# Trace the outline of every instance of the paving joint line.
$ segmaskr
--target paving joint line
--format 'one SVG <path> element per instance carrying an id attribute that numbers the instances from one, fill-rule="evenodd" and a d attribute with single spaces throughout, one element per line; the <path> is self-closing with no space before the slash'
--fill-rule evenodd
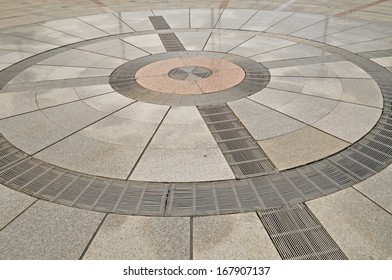
<path id="1" fill-rule="evenodd" d="M 21 216 L 37 202 L 40 200 L 37 198 L 33 198 L 36 200 L 34 201 L 27 207 L 12 219 L 5 225 L 0 229 L 0 233 L 2 231 L 16 220 Z"/>
<path id="2" fill-rule="evenodd" d="M 133 166 L 131 170 L 125 180 L 128 181 L 130 178 L 132 174 L 136 168 L 136 167 L 140 161 L 147 149 L 150 144 L 158 131 L 164 120 L 168 114 L 172 107 L 171 105 L 167 110 L 157 127 L 147 143 L 144 148 L 142 152 Z"/>
<path id="3" fill-rule="evenodd" d="M 89 249 L 91 245 L 95 238 L 109 214 L 110 213 L 106 213 L 100 223 L 90 239 L 84 250 L 79 258 L 79 260 L 83 260 L 83 259 L 85 255 Z"/>

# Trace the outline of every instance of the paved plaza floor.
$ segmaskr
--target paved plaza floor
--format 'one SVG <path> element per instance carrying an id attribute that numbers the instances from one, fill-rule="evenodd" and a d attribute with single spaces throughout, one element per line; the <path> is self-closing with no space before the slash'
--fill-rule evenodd
<path id="1" fill-rule="evenodd" d="M 0 4 L 0 259 L 374 259 L 392 259 L 392 85 L 392 1 L 285 1 L 127 1 L 123 0 L 31 1 L 7 1 Z"/>

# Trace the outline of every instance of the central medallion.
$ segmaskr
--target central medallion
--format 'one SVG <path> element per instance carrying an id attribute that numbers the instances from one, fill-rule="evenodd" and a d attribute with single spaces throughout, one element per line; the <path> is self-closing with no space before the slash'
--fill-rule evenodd
<path id="1" fill-rule="evenodd" d="M 232 54 L 203 51 L 180 51 L 178 52 L 168 52 L 141 57 L 130 61 L 116 68 L 110 76 L 110 84 L 114 90 L 123 95 L 134 100 L 156 104 L 178 106 L 191 106 L 219 104 L 247 97 L 260 91 L 267 85 L 270 79 L 270 72 L 261 63 L 247 58 Z"/>
<path id="2" fill-rule="evenodd" d="M 174 79 L 179 80 L 195 81 L 208 78 L 212 73 L 212 71 L 206 68 L 197 66 L 185 66 L 181 67 L 175 68 L 169 71 L 168 76 Z"/>

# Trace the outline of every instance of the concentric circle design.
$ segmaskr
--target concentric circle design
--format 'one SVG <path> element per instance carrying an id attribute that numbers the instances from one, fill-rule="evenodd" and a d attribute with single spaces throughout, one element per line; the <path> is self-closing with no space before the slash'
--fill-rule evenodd
<path id="1" fill-rule="evenodd" d="M 268 83 L 270 79 L 270 74 L 267 68 L 260 63 L 250 59 L 241 56 L 224 53 L 190 51 L 192 52 L 171 52 L 153 55 L 136 59 L 126 63 L 114 70 L 110 77 L 109 83 L 117 92 L 129 98 L 145 102 L 163 105 L 178 105 L 182 106 L 199 105 L 208 105 L 228 102 L 246 97 L 256 93 L 263 89 Z M 188 65 L 202 67 L 211 70 L 212 74 L 207 79 L 193 80 L 173 80 L 167 75 L 172 69 Z M 202 94 L 208 92 L 208 96 Z"/>
<path id="2" fill-rule="evenodd" d="M 250 26 L 248 30 L 208 29 L 211 34 L 199 48 L 189 43 L 195 51 L 166 51 L 151 44 L 144 45 L 145 53 L 134 45 L 168 34 L 164 31 L 146 31 L 112 35 L 76 43 L 46 51 L 14 64 L 0 73 L 0 85 L 6 101 L 16 105 L 2 110 L 0 146 L 0 183 L 36 197 L 75 207 L 113 213 L 158 216 L 191 216 L 233 213 L 278 207 L 327 195 L 353 185 L 375 174 L 392 162 L 391 72 L 368 59 L 344 49 L 312 40 L 279 34 L 255 31 Z M 226 139 L 249 141 L 262 147 L 273 163 L 288 148 L 281 143 L 306 143 L 299 152 L 283 156 L 294 158 L 307 153 L 310 158 L 279 169 L 278 173 L 239 179 L 225 173 L 233 161 L 252 161 L 241 146 Z M 216 104 L 228 106 L 244 126 L 227 125 L 227 111 L 213 112 Z M 240 40 L 221 45 L 227 52 L 216 49 L 206 41 L 223 35 Z M 222 143 L 234 150 L 232 158 L 220 166 L 211 163 L 224 159 L 216 144 Z M 169 165 L 186 180 L 160 179 L 157 175 Z M 334 140 L 338 144 L 316 160 L 311 155 Z M 185 42 L 189 35 L 203 37 L 202 30 L 179 30 L 187 35 L 178 39 Z M 88 55 L 96 60 L 91 66 L 82 67 L 80 57 Z M 204 111 L 205 123 L 197 110 L 203 106 L 212 106 Z M 201 171 L 203 179 L 190 179 L 194 172 Z M 216 130 L 205 131 L 212 117 Z M 22 95 L 24 103 L 13 102 Z M 370 88 L 364 95 L 362 85 Z M 309 149 L 314 142 L 319 149 Z M 199 91 L 189 89 L 194 84 Z M 183 165 L 191 166 L 183 172 Z M 212 82 L 215 76 L 220 83 Z"/>
<path id="3" fill-rule="evenodd" d="M 171 70 L 170 70 L 168 74 L 169 76 L 170 77 L 174 79 L 181 80 L 194 81 L 207 78 L 212 75 L 212 71 L 206 68 L 197 66 L 184 66 L 182 67 L 175 68 Z"/>

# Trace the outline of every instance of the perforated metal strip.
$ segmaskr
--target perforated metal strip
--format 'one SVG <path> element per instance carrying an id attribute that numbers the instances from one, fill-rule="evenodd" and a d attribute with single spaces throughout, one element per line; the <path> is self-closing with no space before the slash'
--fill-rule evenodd
<path id="1" fill-rule="evenodd" d="M 258 214 L 267 232 L 270 236 L 276 248 L 283 259 L 300 260 L 343 260 L 348 259 L 339 247 L 307 206 L 303 204 L 295 204 L 281 208 L 277 208 L 258 211 Z"/>
<path id="2" fill-rule="evenodd" d="M 244 178 L 276 173 L 277 171 L 272 162 L 267 157 L 260 147 L 227 104 L 221 104 L 223 105 L 199 106 L 198 109 L 203 118 L 236 177 L 240 179 Z"/>
<path id="3" fill-rule="evenodd" d="M 171 32 L 169 33 L 160 33 L 158 34 L 167 52 L 174 51 L 185 51 L 185 48 L 175 34 L 175 33 Z M 150 16 L 149 18 L 155 30 L 163 30 L 170 29 L 170 27 L 166 21 L 162 16 Z"/>

